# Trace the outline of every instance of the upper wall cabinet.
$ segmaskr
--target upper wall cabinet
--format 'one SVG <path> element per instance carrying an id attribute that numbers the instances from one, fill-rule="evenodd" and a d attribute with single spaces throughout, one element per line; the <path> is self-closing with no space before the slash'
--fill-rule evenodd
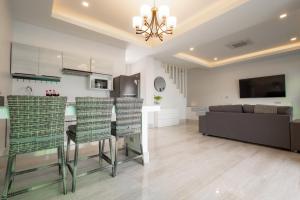
<path id="1" fill-rule="evenodd" d="M 54 50 L 40 48 L 39 57 L 39 73 L 40 75 L 51 76 L 61 76 L 62 64 L 62 53 L 58 51 Z"/>
<path id="2" fill-rule="evenodd" d="M 96 73 L 110 74 L 113 73 L 113 68 L 114 64 L 113 61 L 104 59 L 99 59 L 91 58 L 91 72 Z"/>
<path id="3" fill-rule="evenodd" d="M 12 52 L 11 69 L 11 73 L 16 73 L 31 74 L 38 75 L 38 62 L 39 52 L 39 48 L 27 45 L 17 43 L 13 43 L 12 46 Z"/>
<path id="4" fill-rule="evenodd" d="M 88 57 L 81 56 L 75 55 L 68 53 L 63 53 L 63 68 L 65 69 L 69 69 L 82 71 L 86 71 L 90 72 L 90 58 Z"/>
<path id="5" fill-rule="evenodd" d="M 62 61 L 62 53 L 58 51 L 42 48 L 32 46 L 18 43 L 12 43 L 12 48 L 11 73 L 31 74 L 36 75 L 50 76 L 54 76 L 61 77 Z"/>

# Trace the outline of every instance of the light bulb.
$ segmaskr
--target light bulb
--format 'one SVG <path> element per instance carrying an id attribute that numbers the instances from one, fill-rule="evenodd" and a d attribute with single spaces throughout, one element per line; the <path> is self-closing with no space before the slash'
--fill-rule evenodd
<path id="1" fill-rule="evenodd" d="M 171 16 L 167 18 L 167 26 L 172 28 L 176 27 L 177 19 L 176 17 L 172 16 Z"/>
<path id="2" fill-rule="evenodd" d="M 145 17 L 150 18 L 151 16 L 151 7 L 148 5 L 143 5 L 140 10 L 140 13 L 142 17 Z"/>
<path id="3" fill-rule="evenodd" d="M 142 23 L 143 21 L 141 17 L 139 16 L 135 16 L 132 18 L 132 22 L 133 28 L 139 27 L 138 28 L 142 27 Z"/>
<path id="4" fill-rule="evenodd" d="M 169 7 L 165 5 L 163 5 L 159 7 L 158 14 L 159 18 L 161 19 L 165 17 L 169 17 L 170 11 L 169 12 Z"/>

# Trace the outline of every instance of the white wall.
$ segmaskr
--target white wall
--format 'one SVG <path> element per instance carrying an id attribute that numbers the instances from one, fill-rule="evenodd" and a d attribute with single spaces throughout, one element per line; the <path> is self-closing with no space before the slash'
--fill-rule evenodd
<path id="1" fill-rule="evenodd" d="M 1 0 L 0 3 L 0 22 L 1 26 L 0 31 L 0 79 L 0 95 L 5 95 L 10 94 L 11 87 L 10 74 L 10 51 L 11 33 L 12 35 L 11 26 L 11 21 L 10 10 L 8 0 Z"/>
<path id="2" fill-rule="evenodd" d="M 11 91 L 10 69 L 10 53 L 11 31 L 11 16 L 9 5 L 9 0 L 1 0 L 0 3 L 0 96 L 7 96 Z M 4 121 L 0 121 L 0 155 L 1 155 L 4 149 L 5 127 L 5 123 Z"/>
<path id="3" fill-rule="evenodd" d="M 204 107 L 212 105 L 225 104 L 267 104 L 288 105 L 292 105 L 294 109 L 294 118 L 300 118 L 300 53 L 296 52 L 288 55 L 280 55 L 247 62 L 213 69 L 192 69 L 188 71 L 188 106 L 197 106 Z M 286 74 L 286 82 L 287 98 L 266 98 L 244 99 L 239 99 L 239 79 L 264 76 L 273 75 L 277 75 L 280 74 Z"/>
<path id="4" fill-rule="evenodd" d="M 160 105 L 162 109 L 167 108 L 174 108 L 178 110 L 181 119 L 185 119 L 186 99 L 183 94 L 180 94 L 179 90 L 173 82 L 174 81 L 169 78 L 169 74 L 165 73 L 164 69 L 161 62 L 151 57 L 147 57 L 140 60 L 134 64 L 131 65 L 129 72 L 130 74 L 141 73 L 141 97 L 144 98 L 145 104 L 150 105 L 154 105 L 154 95 L 159 95 L 163 97 Z M 158 76 L 163 77 L 166 81 L 166 90 L 160 93 L 155 90 L 154 85 L 154 79 Z M 154 117 L 153 113 L 149 113 L 149 125 L 153 127 L 154 121 Z"/>
<path id="5" fill-rule="evenodd" d="M 106 68 L 105 73 L 115 76 L 126 74 L 125 57 L 125 49 L 118 48 L 103 44 L 61 33 L 51 30 L 20 22 L 14 20 L 13 25 L 13 41 L 21 43 L 50 49 L 59 50 L 77 55 L 91 57 L 95 58 L 97 60 L 109 60 L 113 63 L 111 68 Z M 54 89 L 59 91 L 61 95 L 69 97 L 68 101 L 73 101 L 75 96 L 108 96 L 107 92 L 96 91 L 88 89 L 88 78 L 78 76 L 62 75 L 62 79 L 59 84 L 39 81 L 31 81 L 13 80 L 13 86 L 12 90 L 13 94 L 24 94 L 26 86 L 32 86 L 34 95 L 45 95 L 45 91 L 49 89 Z"/>

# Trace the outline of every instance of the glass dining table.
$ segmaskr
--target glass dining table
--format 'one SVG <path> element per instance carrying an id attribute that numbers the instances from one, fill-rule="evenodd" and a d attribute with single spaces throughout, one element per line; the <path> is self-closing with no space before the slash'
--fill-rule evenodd
<path id="1" fill-rule="evenodd" d="M 149 151 L 148 146 L 148 113 L 160 111 L 160 106 L 158 105 L 151 105 L 147 106 L 143 106 L 142 111 L 142 140 L 144 159 L 144 164 L 149 163 L 150 159 Z M 66 106 L 65 116 L 67 117 L 71 117 L 76 118 L 76 109 L 75 104 L 71 103 Z M 0 106 L 0 120 L 8 120 L 9 122 L 9 108 L 6 106 Z M 139 151 L 140 145 L 140 144 L 136 142 L 140 141 L 137 139 L 135 140 L 126 140 L 127 143 L 129 147 L 135 150 Z M 115 121 L 116 117 L 115 113 L 115 109 L 113 106 L 112 111 L 112 121 Z"/>

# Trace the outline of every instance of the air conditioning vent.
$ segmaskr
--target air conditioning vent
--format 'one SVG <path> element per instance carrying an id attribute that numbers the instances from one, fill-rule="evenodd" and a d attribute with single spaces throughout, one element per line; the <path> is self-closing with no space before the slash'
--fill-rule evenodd
<path id="1" fill-rule="evenodd" d="M 233 42 L 227 45 L 226 46 L 232 49 L 235 49 L 244 47 L 249 45 L 253 43 L 251 40 L 247 39 L 248 40 L 243 40 L 235 42 Z"/>

